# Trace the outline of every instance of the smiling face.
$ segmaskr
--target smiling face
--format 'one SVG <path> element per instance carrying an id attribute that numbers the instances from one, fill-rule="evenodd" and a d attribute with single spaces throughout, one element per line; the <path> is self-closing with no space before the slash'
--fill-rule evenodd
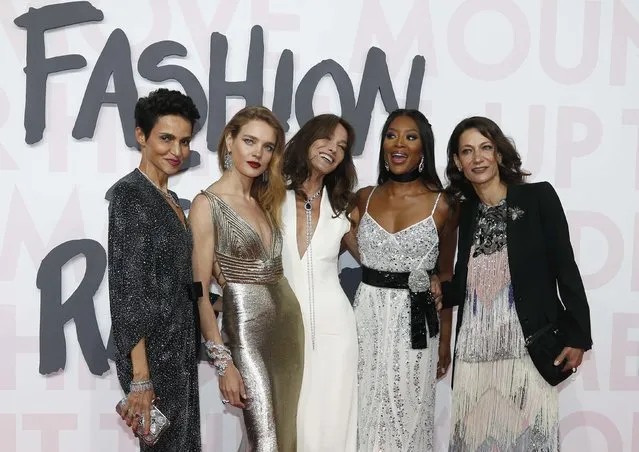
<path id="1" fill-rule="evenodd" d="M 185 160 L 187 160 L 190 154 L 190 144 L 192 136 L 192 127 L 191 122 L 179 115 L 166 115 L 164 116 L 159 116 L 148 136 L 145 136 L 141 128 L 137 127 L 135 131 L 137 141 L 140 146 L 143 161 L 153 166 L 158 171 L 167 175 L 171 175 L 177 173 Z"/>
<path id="2" fill-rule="evenodd" d="M 422 158 L 422 152 L 423 146 L 417 124 L 410 116 L 397 116 L 390 124 L 383 140 L 383 147 L 384 159 L 388 166 L 390 171 L 395 174 L 403 174 L 414 170 L 419 164 Z"/>
<path id="3" fill-rule="evenodd" d="M 458 170 L 462 171 L 467 180 L 474 185 L 480 185 L 492 182 L 496 179 L 498 183 L 500 179 L 498 165 L 501 160 L 501 156 L 497 151 L 493 142 L 488 138 L 483 135 L 475 128 L 471 128 L 464 131 L 460 136 L 458 144 L 458 151 L 454 156 L 454 160 Z"/>
<path id="4" fill-rule="evenodd" d="M 318 139 L 313 142 L 308 150 L 308 154 L 309 164 L 311 172 L 315 172 L 325 176 L 333 172 L 344 159 L 344 155 L 346 151 L 348 139 L 348 134 L 346 130 L 342 125 L 338 123 L 330 137 L 322 138 Z"/>
<path id="5" fill-rule="evenodd" d="M 248 177 L 254 178 L 259 176 L 267 170 L 275 149 L 275 144 L 277 139 L 275 130 L 268 124 L 261 120 L 251 120 L 242 126 L 234 138 L 230 133 L 226 137 L 226 147 L 230 151 L 233 164 L 233 169 Z"/>

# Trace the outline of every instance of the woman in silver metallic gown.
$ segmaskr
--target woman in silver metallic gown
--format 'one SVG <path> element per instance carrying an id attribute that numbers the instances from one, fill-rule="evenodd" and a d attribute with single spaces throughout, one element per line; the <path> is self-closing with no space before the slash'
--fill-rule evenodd
<path id="1" fill-rule="evenodd" d="M 302 378 L 304 354 L 304 332 L 299 303 L 283 275 L 281 254 L 282 242 L 280 213 L 285 195 L 285 187 L 281 172 L 281 161 L 284 144 L 284 131 L 271 111 L 263 107 L 247 107 L 236 114 L 224 129 L 217 151 L 223 176 L 194 199 L 190 213 L 194 242 L 193 259 L 194 277 L 203 283 L 206 295 L 213 277 L 222 288 L 223 307 L 222 333 L 218 328 L 212 306 L 207 296 L 201 297 L 199 303 L 202 332 L 206 340 L 207 353 L 218 373 L 223 402 L 243 409 L 246 432 L 245 443 L 249 451 L 287 452 L 296 450 L 296 413 Z"/>
<path id="2" fill-rule="evenodd" d="M 191 233 L 175 193 L 167 189 L 168 176 L 178 172 L 184 161 L 188 159 L 193 128 L 199 114 L 192 100 L 180 92 L 161 89 L 138 101 L 135 108 L 136 136 L 141 152 L 140 166 L 118 181 L 111 190 L 108 239 L 108 275 L 113 338 L 116 348 L 115 361 L 119 382 L 128 396 L 120 414 L 135 431 L 142 418 L 148 435 L 151 427 L 149 420 L 152 401 L 158 396 L 157 408 L 168 418 L 170 424 L 153 448 L 140 441 L 141 451 L 168 452 L 179 451 L 196 452 L 201 450 L 199 418 L 197 355 L 200 343 L 195 321 L 197 312 L 192 289 L 191 255 L 192 245 Z"/>

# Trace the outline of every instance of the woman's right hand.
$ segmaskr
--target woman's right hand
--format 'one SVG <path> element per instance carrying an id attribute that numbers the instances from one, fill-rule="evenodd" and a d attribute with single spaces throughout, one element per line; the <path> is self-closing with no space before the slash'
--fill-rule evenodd
<path id="1" fill-rule="evenodd" d="M 127 425 L 132 428 L 134 434 L 137 430 L 139 417 L 144 419 L 144 435 L 148 435 L 150 431 L 151 420 L 150 412 L 152 403 L 155 398 L 155 391 L 152 389 L 146 391 L 130 392 L 127 398 L 126 404 L 122 407 L 121 414 L 122 419 L 126 421 Z"/>
<path id="2" fill-rule="evenodd" d="M 246 401 L 247 396 L 244 384 L 241 376 L 238 370 L 231 361 L 226 369 L 224 376 L 219 376 L 219 386 L 223 399 L 229 401 L 230 404 L 238 408 L 244 409 L 245 407 L 243 400 Z"/>

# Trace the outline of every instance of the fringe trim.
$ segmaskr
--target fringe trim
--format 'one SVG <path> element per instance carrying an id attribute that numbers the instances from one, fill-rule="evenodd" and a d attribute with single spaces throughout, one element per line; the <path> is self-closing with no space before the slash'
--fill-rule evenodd
<path id="1" fill-rule="evenodd" d="M 469 268 L 466 303 L 456 352 L 458 358 L 468 362 L 489 361 L 500 359 L 520 358 L 526 354 L 524 335 L 515 309 L 507 257 L 507 251 L 505 247 L 500 251 L 490 255 L 481 255 L 472 259 Z"/>
<path id="2" fill-rule="evenodd" d="M 524 358 L 487 362 L 469 363 L 458 360 L 456 364 L 452 410 L 452 431 L 459 435 L 463 444 L 470 450 L 476 450 L 488 438 L 492 438 L 499 444 L 511 448 L 528 427 L 532 427 L 540 434 L 545 444 L 554 444 L 557 436 L 559 418 L 557 389 L 551 386 L 539 375 L 527 354 Z"/>

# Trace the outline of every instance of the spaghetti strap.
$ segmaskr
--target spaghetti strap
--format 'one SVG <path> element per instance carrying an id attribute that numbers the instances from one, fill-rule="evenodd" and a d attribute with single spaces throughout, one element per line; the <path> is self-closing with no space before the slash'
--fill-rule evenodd
<path id="1" fill-rule="evenodd" d="M 365 213 L 369 212 L 368 211 L 368 209 L 369 203 L 373 193 L 377 187 L 376 185 L 371 191 L 368 196 L 365 207 Z"/>
<path id="2" fill-rule="evenodd" d="M 436 201 L 434 205 L 430 215 L 433 216 L 437 207 L 437 205 L 441 195 L 441 192 L 439 192 L 437 196 Z"/>

